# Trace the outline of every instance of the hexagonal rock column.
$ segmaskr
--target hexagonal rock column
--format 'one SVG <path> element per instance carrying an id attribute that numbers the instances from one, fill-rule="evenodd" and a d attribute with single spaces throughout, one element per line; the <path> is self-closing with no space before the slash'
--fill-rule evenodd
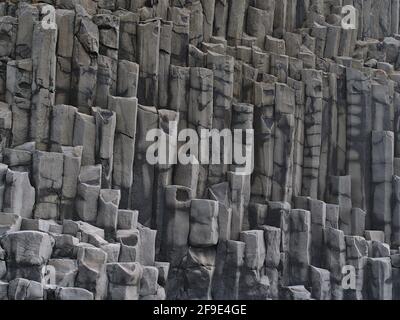
<path id="1" fill-rule="evenodd" d="M 48 219 L 52 219 L 57 220 L 60 215 L 60 196 L 62 192 L 63 173 L 64 163 L 63 155 L 60 153 L 36 151 L 33 156 L 33 175 L 36 192 L 36 202 L 34 214 L 35 218 Z"/>
<path id="2" fill-rule="evenodd" d="M 148 149 L 155 141 L 146 141 L 146 136 L 149 130 L 156 129 L 158 128 L 159 116 L 155 107 L 147 107 L 139 105 L 137 113 L 137 122 L 135 148 L 135 155 L 133 169 L 133 183 L 131 189 L 131 209 L 138 210 L 139 212 L 139 222 L 146 226 L 150 226 L 152 221 L 153 209 L 153 196 L 154 184 L 155 166 L 151 164 L 147 161 L 147 153 Z"/>
<path id="3" fill-rule="evenodd" d="M 138 98 L 140 104 L 151 106 L 158 106 L 158 86 L 159 64 L 160 33 L 161 29 L 159 20 L 153 20 L 139 23 L 137 28 L 138 38 L 137 42 L 138 46 L 138 62 L 140 66 L 139 75 Z"/>
<path id="4" fill-rule="evenodd" d="M 372 133 L 372 190 L 372 209 L 371 224 L 374 228 L 385 232 L 385 241 L 390 244 L 391 238 L 391 230 L 392 212 L 391 208 L 392 202 L 392 182 L 394 170 L 393 164 L 394 152 L 394 136 L 393 132 L 387 131 L 379 132 L 374 130 Z"/>
<path id="5" fill-rule="evenodd" d="M 212 286 L 213 299 L 220 299 L 235 300 L 239 299 L 240 293 L 240 285 L 241 268 L 243 267 L 244 261 L 245 243 L 238 241 L 229 240 L 227 241 L 221 241 L 218 245 L 216 261 L 216 268 Z"/>
<path id="6" fill-rule="evenodd" d="M 45 29 L 41 22 L 36 22 L 34 28 L 33 34 L 32 65 L 33 78 L 32 85 L 32 103 L 30 136 L 32 140 L 35 140 L 37 149 L 46 151 L 48 146 L 50 135 L 50 117 L 51 111 L 54 105 L 55 97 L 56 67 L 56 54 L 57 32 L 57 28 L 53 29 L 51 28 Z"/>
<path id="7" fill-rule="evenodd" d="M 346 165 L 347 171 L 351 177 L 351 198 L 353 206 L 366 210 L 369 208 L 369 196 L 371 188 L 371 144 L 371 80 L 369 76 L 355 69 L 347 68 L 346 77 L 347 75 L 347 101 L 348 105 L 347 110 L 347 140 Z"/>
<path id="8" fill-rule="evenodd" d="M 187 9 L 175 7 L 169 7 L 168 10 L 168 20 L 173 22 L 172 36 L 171 43 L 172 44 L 171 51 L 171 64 L 179 66 L 187 66 L 188 56 L 189 37 L 190 19 L 190 13 Z"/>
<path id="9" fill-rule="evenodd" d="M 108 108 L 116 114 L 116 125 L 113 155 L 113 167 L 112 186 L 121 190 L 121 208 L 129 208 L 130 204 L 130 191 L 133 181 L 133 166 L 135 153 L 136 131 L 137 114 L 138 110 L 137 99 L 133 97 L 129 98 L 117 97 L 109 96 L 108 101 Z"/>
<path id="10" fill-rule="evenodd" d="M 351 194 L 351 176 L 345 176 L 339 177 L 333 176 L 330 178 L 329 193 L 329 202 L 335 204 L 339 205 L 339 227 L 346 235 L 350 235 L 351 231 L 351 211 L 352 207 Z"/>
<path id="11" fill-rule="evenodd" d="M 107 297 L 111 300 L 139 300 L 139 287 L 140 281 L 142 277 L 143 271 L 143 267 L 138 263 L 107 263 L 106 268 L 107 275 L 108 279 L 108 292 Z"/>
<path id="12" fill-rule="evenodd" d="M 354 300 L 363 300 L 363 296 L 365 292 L 365 282 L 368 282 L 370 279 L 366 280 L 365 267 L 367 263 L 368 251 L 368 246 L 367 241 L 362 237 L 354 236 L 345 236 L 346 248 L 346 261 L 348 265 L 354 267 L 356 274 L 355 284 L 355 288 L 349 288 L 346 290 L 344 292 L 345 299 Z"/>
<path id="13" fill-rule="evenodd" d="M 158 149 L 158 157 L 163 160 L 156 165 L 154 181 L 154 193 L 153 197 L 154 205 L 152 222 L 152 226 L 155 226 L 157 230 L 162 230 L 164 224 L 165 210 L 165 188 L 169 185 L 173 185 L 174 169 L 174 164 L 176 161 L 177 149 L 178 127 L 179 115 L 176 111 L 162 109 L 158 111 L 159 115 L 159 127 L 161 135 L 157 138 L 167 145 L 167 149 L 161 152 L 162 148 Z"/>
<path id="14" fill-rule="evenodd" d="M 111 189 L 101 189 L 100 192 L 98 202 L 98 208 L 96 225 L 104 230 L 106 239 L 113 239 L 116 235 L 118 219 L 118 209 L 120 198 L 120 191 Z"/>
<path id="15" fill-rule="evenodd" d="M 75 202 L 75 197 L 77 193 L 78 181 L 81 165 L 82 152 L 83 150 L 82 146 L 75 147 L 61 147 L 64 159 L 63 177 L 60 210 L 60 217 L 62 221 L 65 218 L 71 219 L 73 217 Z"/>
<path id="16" fill-rule="evenodd" d="M 368 280 L 366 290 L 368 299 L 375 300 L 392 300 L 392 268 L 390 258 L 368 258 L 367 263 L 367 274 L 366 276 Z"/>
<path id="17" fill-rule="evenodd" d="M 329 227 L 325 229 L 326 256 L 326 267 L 330 272 L 331 276 L 331 280 L 332 300 L 343 300 L 343 288 L 342 283 L 343 275 L 342 271 L 346 263 L 346 245 L 343 231 L 335 229 Z"/>
<path id="18" fill-rule="evenodd" d="M 264 234 L 263 230 L 251 230 L 242 232 L 241 231 L 240 238 L 245 243 L 244 262 L 244 266 L 241 273 L 240 284 L 240 293 L 239 295 L 240 299 L 266 299 L 269 294 L 269 287 L 270 285 L 268 277 L 264 273 L 262 269 L 264 265 L 266 253 L 265 250 Z"/>
<path id="19" fill-rule="evenodd" d="M 192 195 L 191 189 L 179 186 L 167 186 L 165 190 L 165 200 L 166 212 L 165 223 L 162 230 L 158 230 L 158 233 L 162 235 L 161 247 L 160 250 L 162 259 L 166 261 L 170 262 L 171 267 L 169 275 L 169 284 L 167 290 L 168 297 L 175 297 L 179 295 L 180 287 L 183 287 L 182 279 L 182 274 L 183 270 L 179 267 L 182 265 L 184 257 L 187 255 L 189 234 L 190 230 L 190 210 Z"/>
<path id="20" fill-rule="evenodd" d="M 309 270 L 309 266 L 311 263 L 310 251 L 311 243 L 311 216 L 309 211 L 297 209 L 292 209 L 290 213 L 290 230 L 289 251 L 289 255 L 290 283 L 294 285 L 306 285 L 308 282 Z"/>
<path id="21" fill-rule="evenodd" d="M 213 118 L 212 129 L 224 130 L 230 127 L 231 110 L 233 95 L 234 69 L 234 60 L 231 56 L 227 56 L 215 53 L 209 51 L 207 57 L 207 67 L 213 71 Z M 223 144 L 226 140 L 221 145 L 222 147 L 220 156 L 221 164 L 211 164 L 209 167 L 208 184 L 214 184 L 219 183 L 223 181 L 227 170 L 227 166 L 224 162 Z"/>
<path id="22" fill-rule="evenodd" d="M 54 243 L 54 239 L 46 233 L 34 231 L 17 231 L 5 235 L 0 242 L 6 253 L 7 271 L 7 279 L 11 280 L 17 278 L 27 278 L 25 279 L 41 282 L 43 278 L 43 269 L 51 255 Z"/>
<path id="23" fill-rule="evenodd" d="M 274 119 L 275 89 L 275 85 L 267 83 L 256 83 L 254 86 L 254 99 L 255 103 L 254 116 L 255 144 L 255 165 L 251 190 L 252 190 L 252 197 L 260 198 L 260 200 L 267 200 L 271 199 L 274 156 L 274 141 L 275 123 Z"/>
<path id="24" fill-rule="evenodd" d="M 271 199 L 274 201 L 290 201 L 292 194 L 292 180 L 293 166 L 294 144 L 295 122 L 294 114 L 295 108 L 295 91 L 286 85 L 280 84 L 276 84 L 275 99 L 275 120 L 276 126 L 274 132 L 274 163 L 272 185 L 272 195 Z"/>
<path id="25" fill-rule="evenodd" d="M 70 102 L 72 73 L 71 75 L 74 42 L 75 14 L 74 10 L 56 9 L 56 21 L 59 33 L 58 34 L 57 50 L 56 83 L 56 87 L 55 104 L 69 104 Z"/>
<path id="26" fill-rule="evenodd" d="M 98 26 L 92 22 L 92 18 L 81 5 L 76 7 L 75 24 L 75 29 L 72 64 L 72 71 L 71 88 L 72 94 L 70 98 L 71 99 L 71 103 L 79 107 L 79 111 L 85 113 L 89 113 L 89 109 L 94 103 L 96 96 L 96 88 L 98 65 L 97 59 L 99 52 L 99 33 Z"/>
<path id="27" fill-rule="evenodd" d="M 101 185 L 101 165 L 95 166 L 82 166 L 78 178 L 77 194 L 76 195 L 75 208 L 77 216 L 82 220 L 86 222 L 95 223 L 97 219 L 98 199 L 100 193 Z"/>
<path id="28" fill-rule="evenodd" d="M 93 247 L 80 247 L 77 254 L 78 266 L 78 272 L 77 277 L 75 283 L 76 286 L 86 289 L 93 293 L 96 300 L 102 300 L 106 298 L 107 294 L 107 283 L 108 281 L 106 272 L 106 268 L 107 254 L 103 250 Z"/>
<path id="29" fill-rule="evenodd" d="M 19 172 L 13 171 L 8 169 L 6 174 L 5 183 L 5 191 L 3 201 L 3 211 L 17 214 L 23 217 L 30 218 L 32 217 L 34 204 L 35 204 L 35 189 L 31 185 L 28 172 Z"/>
<path id="30" fill-rule="evenodd" d="M 30 129 L 31 103 L 32 91 L 30 87 L 27 88 L 24 84 L 32 82 L 32 59 L 23 59 L 25 60 L 9 61 L 7 65 L 7 74 L 6 89 L 7 87 L 6 101 L 11 105 L 13 121 L 11 144 L 12 147 L 28 142 L 30 138 Z"/>
<path id="31" fill-rule="evenodd" d="M 109 110 L 97 108 L 91 108 L 95 119 L 96 129 L 96 147 L 95 151 L 96 157 L 96 164 L 102 164 L 102 188 L 111 188 L 112 184 L 113 156 L 114 146 L 114 139 L 116 124 L 116 114 Z"/>
<path id="32" fill-rule="evenodd" d="M 302 195 L 309 196 L 316 199 L 318 196 L 318 175 L 320 163 L 321 140 L 322 108 L 322 72 L 315 70 L 303 70 L 302 76 L 302 80 L 306 85 L 306 100 L 304 120 L 305 129 L 304 152 L 303 175 L 302 181 L 303 185 L 302 190 Z"/>

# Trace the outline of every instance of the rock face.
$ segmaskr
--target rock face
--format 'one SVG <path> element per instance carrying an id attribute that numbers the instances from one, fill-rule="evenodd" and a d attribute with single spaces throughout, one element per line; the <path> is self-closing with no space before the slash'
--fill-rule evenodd
<path id="1" fill-rule="evenodd" d="M 246 299 L 329 300 L 400 299 L 400 0 L 159 0 L 155 1 L 93 0 L 0 1 L 0 300 L 81 300 Z M 353 5 L 357 11 L 356 29 L 342 29 L 341 5 Z M 186 128 L 200 136 L 189 144 L 179 135 Z M 191 161 L 181 161 L 193 147 L 197 151 Z M 252 165 L 249 170 L 242 160 L 248 150 Z M 215 132 L 232 132 L 232 142 L 226 136 L 214 137 Z M 201 136 L 204 129 L 210 130 L 210 136 Z M 149 161 L 150 150 L 158 161 Z M 162 141 L 169 147 L 165 151 L 160 148 Z M 230 147 L 227 153 L 216 146 Z M 210 153 L 201 148 L 211 144 Z"/>

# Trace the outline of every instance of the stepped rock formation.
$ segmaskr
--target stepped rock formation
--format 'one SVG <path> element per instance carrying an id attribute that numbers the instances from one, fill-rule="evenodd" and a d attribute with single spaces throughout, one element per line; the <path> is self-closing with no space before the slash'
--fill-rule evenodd
<path id="1" fill-rule="evenodd" d="M 81 300 L 246 299 L 329 300 L 400 299 L 400 0 L 9 0 L 0 2 L 0 300 Z M 218 163 L 150 163 L 146 154 L 153 144 L 145 136 L 157 128 L 173 154 L 183 143 L 176 134 L 187 128 L 195 130 L 254 130 L 254 142 L 246 138 L 234 143 L 241 150 L 253 149 L 254 170 L 245 174 L 238 172 L 242 165 L 236 160 L 226 164 L 224 153 L 217 154 Z M 355 7 L 357 21 L 354 29 L 342 28 L 342 7 L 347 4 Z M 197 159 L 210 156 L 200 152 Z"/>

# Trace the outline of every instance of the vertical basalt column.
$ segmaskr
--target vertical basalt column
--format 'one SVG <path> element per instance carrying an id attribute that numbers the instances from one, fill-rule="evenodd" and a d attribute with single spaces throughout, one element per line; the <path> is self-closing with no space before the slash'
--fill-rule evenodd
<path id="1" fill-rule="evenodd" d="M 36 22 L 34 27 L 33 36 L 32 61 L 32 106 L 30 136 L 36 143 L 36 149 L 41 150 L 47 150 L 49 141 L 50 117 L 51 111 L 54 105 L 55 98 L 56 78 L 56 55 L 57 33 L 57 28 L 45 29 L 41 22 Z"/>
<path id="2" fill-rule="evenodd" d="M 68 219 L 72 220 L 75 216 L 75 198 L 77 193 L 78 179 L 80 173 L 82 153 L 83 147 L 81 146 L 74 147 L 62 146 L 61 149 L 64 158 L 63 165 L 64 163 L 63 175 L 61 199 L 60 208 L 60 220 Z"/>
<path id="3" fill-rule="evenodd" d="M 152 217 L 153 210 L 154 182 L 155 166 L 149 163 L 146 158 L 147 149 L 155 141 L 146 141 L 147 131 L 158 128 L 159 118 L 156 108 L 143 106 L 139 105 L 137 113 L 136 141 L 135 146 L 135 155 L 133 169 L 133 182 L 131 190 L 131 208 L 139 211 L 139 222 L 146 226 L 150 226 Z"/>
<path id="4" fill-rule="evenodd" d="M 138 24 L 138 63 L 140 66 L 139 75 L 138 98 L 140 104 L 151 106 L 158 106 L 158 88 L 159 66 L 160 37 L 161 31 L 161 24 L 160 20 L 151 20 Z"/>
<path id="5" fill-rule="evenodd" d="M 339 205 L 339 228 L 343 231 L 345 235 L 351 235 L 351 211 L 352 207 L 351 192 L 351 176 L 332 176 L 330 178 L 329 195 L 329 203 L 335 204 Z"/>
<path id="6" fill-rule="evenodd" d="M 165 223 L 162 230 L 157 231 L 162 234 L 161 251 L 161 255 L 166 261 L 170 262 L 170 266 L 168 291 L 167 295 L 173 299 L 174 298 L 179 297 L 179 293 L 184 285 L 183 271 L 181 267 L 184 258 L 188 252 L 188 243 L 190 228 L 190 209 L 192 197 L 192 192 L 189 188 L 171 185 L 166 187 L 165 192 L 165 202 L 166 210 Z"/>
<path id="7" fill-rule="evenodd" d="M 175 7 L 170 7 L 168 10 L 168 20 L 173 22 L 173 26 L 171 44 L 171 64 L 179 66 L 187 66 L 188 60 L 189 33 L 190 21 L 190 13 L 187 9 Z"/>
<path id="8" fill-rule="evenodd" d="M 274 161 L 272 185 L 272 200 L 277 201 L 290 202 L 292 195 L 292 184 L 293 162 L 294 143 L 295 123 L 295 91 L 286 85 L 277 83 L 276 85 L 275 102 L 275 118 L 276 124 L 274 136 Z"/>
<path id="9" fill-rule="evenodd" d="M 153 200 L 154 204 L 152 222 L 152 228 L 158 230 L 156 241 L 157 248 L 159 248 L 162 238 L 162 231 L 165 224 L 166 209 L 165 206 L 165 197 L 166 187 L 173 184 L 174 163 L 176 164 L 178 128 L 178 119 L 179 115 L 176 111 L 162 109 L 157 112 L 159 112 L 159 121 L 158 126 L 161 131 L 161 140 L 167 145 L 167 149 L 159 149 L 158 157 L 165 157 L 164 161 L 156 166 L 155 170 L 154 183 Z"/>
<path id="10" fill-rule="evenodd" d="M 327 32 L 328 28 L 317 23 L 314 23 L 314 24 L 311 31 L 311 36 L 315 38 L 315 54 L 319 57 L 324 57 L 326 44 Z"/>
<path id="11" fill-rule="evenodd" d="M 371 208 L 369 203 L 371 186 L 371 127 L 371 81 L 368 75 L 357 70 L 348 68 L 346 73 L 347 79 L 347 139 L 346 168 L 348 173 L 351 177 L 351 194 L 353 205 L 364 210 Z"/>
<path id="12" fill-rule="evenodd" d="M 80 219 L 85 222 L 88 222 L 92 224 L 96 224 L 98 209 L 98 200 L 100 192 L 101 186 L 101 164 L 96 166 L 82 166 L 78 177 L 77 190 L 75 202 L 76 217 Z"/>
<path id="13" fill-rule="evenodd" d="M 71 10 L 56 9 L 56 20 L 58 28 L 57 55 L 56 78 L 56 93 L 55 100 L 56 104 L 69 104 L 70 102 L 72 63 L 74 40 L 74 30 L 75 12 Z"/>
<path id="14" fill-rule="evenodd" d="M 322 88 L 323 84 L 322 79 L 322 72 L 315 70 L 304 70 L 302 76 L 302 80 L 306 85 L 306 101 L 304 119 L 305 132 L 304 149 L 303 177 L 302 186 L 302 195 L 314 198 L 318 198 L 318 177 L 320 162 L 321 147 L 322 115 L 323 95 Z"/>
<path id="15" fill-rule="evenodd" d="M 72 71 L 71 90 L 72 94 L 71 98 L 71 104 L 78 106 L 80 112 L 88 114 L 90 111 L 90 107 L 94 105 L 96 94 L 96 88 L 98 64 L 97 60 L 99 52 L 99 31 L 97 25 L 92 22 L 92 17 L 80 6 L 76 6 L 75 27 L 76 32 L 74 36 L 74 41 L 72 61 Z"/>
<path id="16" fill-rule="evenodd" d="M 271 58 L 271 74 L 277 77 L 278 82 L 286 83 L 289 75 L 289 58 L 287 55 L 281 54 L 276 54 L 272 53 L 270 54 Z"/>
<path id="17" fill-rule="evenodd" d="M 272 189 L 272 183 L 274 160 L 274 141 L 275 121 L 274 117 L 275 111 L 275 85 L 267 83 L 256 83 L 254 87 L 255 88 L 254 97 L 255 102 L 254 117 L 255 143 L 255 168 L 253 176 L 251 191 L 253 198 L 258 199 L 263 202 L 271 199 Z"/>
<path id="18" fill-rule="evenodd" d="M 35 21 L 39 20 L 39 15 L 38 8 L 28 3 L 23 1 L 18 3 L 18 7 L 16 12 L 18 20 L 18 29 L 17 33 L 16 42 L 15 52 L 17 60 L 31 58 L 32 52 L 32 48 L 33 32 Z"/>
<path id="19" fill-rule="evenodd" d="M 216 0 L 201 0 L 202 7 L 203 13 L 203 41 L 205 42 L 209 42 L 211 37 L 213 36 L 213 28 L 215 17 L 216 17 L 215 12 Z M 218 19 L 220 18 L 219 16 Z"/>
<path id="20" fill-rule="evenodd" d="M 6 62 L 8 58 L 15 59 L 15 53 L 18 29 L 18 19 L 9 15 L 7 16 L 0 17 L 0 34 L 3 40 L 2 45 L 0 52 L 0 59 Z"/>
<path id="21" fill-rule="evenodd" d="M 3 156 L 4 158 L 4 149 L 8 147 L 10 145 L 11 135 L 12 131 L 11 131 L 13 119 L 12 121 L 12 114 L 10 106 L 6 103 L 0 102 L 0 161 L 2 162 L 4 161 Z M 1 203 L 3 201 L 1 200 L 0 200 Z"/>
<path id="22" fill-rule="evenodd" d="M 169 89 L 170 69 L 170 65 L 172 49 L 172 37 L 173 23 L 169 21 L 165 22 L 163 21 L 161 22 L 160 41 L 159 65 L 158 86 L 159 93 L 158 106 L 161 108 L 167 108 L 169 100 Z"/>
<path id="23" fill-rule="evenodd" d="M 187 128 L 189 102 L 190 92 L 190 68 L 177 66 L 171 64 L 170 67 L 169 92 L 169 108 L 175 111 L 179 112 L 179 122 L 178 127 L 180 132 L 183 129 Z"/>
<path id="24" fill-rule="evenodd" d="M 118 60 L 125 60 L 133 62 L 137 62 L 137 26 L 140 18 L 138 13 L 124 10 L 119 10 L 114 13 L 119 17 L 120 21 L 119 39 Z"/>
<path id="25" fill-rule="evenodd" d="M 98 14 L 93 17 L 93 22 L 98 26 L 99 34 L 99 47 L 98 70 L 97 78 L 96 101 L 96 106 L 103 108 L 107 108 L 107 102 L 108 94 L 114 95 L 116 94 L 118 61 L 119 35 L 120 21 L 118 16 L 109 14 Z"/>
<path id="26" fill-rule="evenodd" d="M 226 38 L 229 45 L 235 46 L 236 45 L 240 45 L 242 38 L 244 24 L 246 5 L 246 1 L 238 0 L 229 0 L 229 6 L 228 21 Z"/>
<path id="27" fill-rule="evenodd" d="M 286 31 L 289 32 L 293 32 L 296 28 L 297 30 L 297 12 L 298 12 L 297 8 L 297 4 L 299 0 L 287 0 L 287 6 L 286 25 Z"/>
<path id="28" fill-rule="evenodd" d="M 287 6 L 287 0 L 284 0 L 280 1 L 275 1 L 274 25 L 274 36 L 278 38 L 282 37 L 286 31 L 286 26 Z"/>
<path id="29" fill-rule="evenodd" d="M 340 40 L 342 29 L 340 26 L 336 26 L 327 24 L 326 41 L 325 49 L 324 52 L 324 56 L 325 58 L 329 58 L 331 59 L 339 55 L 338 54 L 340 44 Z"/>
<path id="30" fill-rule="evenodd" d="M 391 238 L 391 233 L 392 211 L 391 207 L 392 203 L 392 185 L 393 173 L 394 145 L 394 134 L 390 131 L 373 131 L 371 143 L 372 145 L 372 161 L 371 166 L 372 170 L 372 205 L 371 224 L 374 228 L 385 232 L 385 241 L 390 244 Z"/>
<path id="31" fill-rule="evenodd" d="M 289 253 L 290 249 L 291 222 L 291 207 L 290 203 L 284 202 L 274 202 L 270 201 L 268 204 L 268 210 L 265 221 L 265 225 L 272 226 L 281 229 L 280 259 L 281 263 L 281 268 L 279 268 L 279 274 L 282 280 L 282 285 L 289 285 L 291 276 L 290 275 L 290 257 Z M 307 203 L 309 201 L 304 201 Z"/>
<path id="32" fill-rule="evenodd" d="M 59 219 L 60 199 L 62 188 L 64 161 L 62 153 L 56 153 L 36 151 L 33 156 L 33 179 L 36 192 L 36 199 L 34 213 L 34 217 L 37 219 L 50 219 L 57 220 Z"/>
<path id="33" fill-rule="evenodd" d="M 335 156 L 337 141 L 337 97 L 336 99 L 337 91 L 337 83 L 335 74 L 331 73 L 323 73 L 323 104 L 322 115 L 321 138 L 321 144 L 320 163 L 318 177 L 318 199 L 324 200 L 327 194 L 327 188 L 328 190 L 327 182 L 329 176 L 335 175 L 335 170 L 332 169 L 336 161 Z"/>
<path id="34" fill-rule="evenodd" d="M 243 175 L 237 174 L 234 172 L 228 172 L 228 178 L 230 190 L 230 200 L 232 212 L 231 233 L 231 240 L 238 240 L 241 230 L 248 230 L 249 226 L 248 216 L 247 216 L 249 201 L 250 203 L 250 176 Z"/>
<path id="35" fill-rule="evenodd" d="M 50 140 L 50 150 L 56 152 L 61 152 L 61 146 L 73 146 L 73 137 L 74 131 L 75 117 L 77 112 L 77 108 L 67 105 L 55 105 L 51 117 Z"/>
<path id="36" fill-rule="evenodd" d="M 220 131 L 230 128 L 233 93 L 234 69 L 234 57 L 222 55 L 209 51 L 207 57 L 207 67 L 213 71 L 213 114 L 212 129 L 216 129 Z M 219 183 L 223 181 L 227 171 L 227 163 L 224 163 L 224 154 L 226 146 L 225 144 L 230 142 L 225 139 L 220 139 L 220 146 L 221 150 L 220 157 L 220 164 L 209 164 L 208 184 L 211 185 Z"/>
<path id="37" fill-rule="evenodd" d="M 371 110 L 372 130 L 377 131 L 393 131 L 394 111 L 394 82 L 390 80 L 384 79 L 384 83 L 372 83 L 371 87 L 372 91 L 372 101 Z"/>
<path id="38" fill-rule="evenodd" d="M 133 181 L 133 166 L 135 154 L 136 129 L 137 123 L 138 103 L 135 97 L 126 98 L 109 96 L 108 101 L 108 109 L 116 114 L 116 125 L 113 155 L 113 169 L 112 184 L 113 188 L 120 189 L 121 193 L 120 207 L 127 210 L 130 206 L 130 192 Z"/>
<path id="39" fill-rule="evenodd" d="M 396 175 L 394 176 L 393 177 L 393 196 L 392 217 L 392 235 L 391 242 L 393 246 L 396 246 L 400 245 L 400 177 Z"/>
<path id="40" fill-rule="evenodd" d="M 200 168 L 197 195 L 201 199 L 206 191 L 208 171 L 208 165 L 210 162 L 210 148 L 202 150 L 202 143 L 211 147 L 210 143 L 211 139 L 207 133 L 205 136 L 201 132 L 212 129 L 213 121 L 213 74 L 212 70 L 201 68 L 190 68 L 190 102 L 188 108 L 188 127 L 196 130 L 199 137 L 199 150 L 198 159 L 201 165 Z"/>
<path id="41" fill-rule="evenodd" d="M 139 65 L 133 62 L 125 60 L 119 60 L 118 63 L 117 87 L 116 90 L 117 96 L 130 98 L 131 97 L 137 97 L 138 84 L 139 78 Z"/>
<path id="42" fill-rule="evenodd" d="M 243 266 L 240 279 L 240 290 L 239 299 L 249 300 L 254 299 L 268 299 L 270 292 L 270 282 L 264 271 L 265 257 L 266 255 L 264 237 L 264 230 L 251 230 L 241 232 L 240 237 L 245 244 L 244 266 Z"/>
<path id="43" fill-rule="evenodd" d="M 336 175 L 346 175 L 346 170 L 347 128 L 347 92 L 346 71 L 346 67 L 336 64 L 333 65 L 331 65 L 331 72 L 335 74 L 337 78 L 336 82 L 337 84 L 337 141 L 337 146 L 336 151 L 331 154 L 330 157 L 332 160 L 332 166 L 330 166 L 330 170 Z"/>
<path id="44" fill-rule="evenodd" d="M 368 244 L 366 240 L 362 237 L 356 236 L 345 236 L 346 248 L 346 264 L 355 268 L 356 275 L 355 284 L 355 288 L 351 288 L 344 291 L 344 296 L 346 300 L 363 300 L 364 289 L 365 275 L 365 267 L 367 262 L 368 252 Z"/>
<path id="45" fill-rule="evenodd" d="M 11 105 L 12 115 L 13 119 L 12 128 L 11 146 L 14 147 L 20 145 L 29 141 L 30 137 L 31 98 L 33 93 L 30 87 L 32 80 L 32 59 L 22 59 L 24 60 L 10 61 L 7 65 L 7 80 L 6 84 L 7 92 L 5 98 L 6 102 Z"/>
<path id="46" fill-rule="evenodd" d="M 323 253 L 324 241 L 324 234 L 326 225 L 327 215 L 327 210 L 326 203 L 320 200 L 308 199 L 311 216 L 311 265 L 318 267 L 323 267 L 323 261 L 324 257 Z"/>
<path id="47" fill-rule="evenodd" d="M 392 17 L 391 8 L 391 0 L 381 0 L 379 3 L 375 1 L 371 1 L 370 22 L 371 34 L 371 38 L 380 39 L 391 35 L 391 15 Z"/>
<path id="48" fill-rule="evenodd" d="M 190 11 L 189 39 L 189 43 L 197 47 L 203 42 L 203 25 L 204 21 L 202 4 L 201 4 L 200 0 L 193 0 L 186 3 L 185 8 Z"/>
<path id="49" fill-rule="evenodd" d="M 249 6 L 247 14 L 247 22 L 246 29 L 248 34 L 257 38 L 256 44 L 260 48 L 264 48 L 265 38 L 266 35 L 272 35 L 273 31 L 274 15 L 274 8 L 276 2 L 272 1 L 272 6 L 266 10 L 259 9 L 252 6 Z M 271 1 L 266 1 L 270 3 Z"/>
<path id="50" fill-rule="evenodd" d="M 246 63 L 243 63 L 242 76 L 243 76 L 242 81 L 242 102 L 252 104 L 254 104 L 254 84 L 257 80 L 258 78 L 258 74 L 259 70 L 250 65 Z"/>
<path id="51" fill-rule="evenodd" d="M 95 152 L 96 164 L 102 164 L 102 188 L 106 189 L 110 189 L 112 184 L 113 156 L 114 146 L 114 139 L 116 124 L 116 114 L 110 110 L 104 109 L 96 108 L 91 109 L 94 115 L 96 128 L 96 147 Z"/>
<path id="52" fill-rule="evenodd" d="M 95 118 L 92 116 L 80 113 L 77 113 L 75 117 L 74 129 L 73 142 L 73 146 L 83 146 L 82 161 L 83 166 L 91 165 L 95 165 L 95 155 L 96 135 L 96 131 Z"/>
<path id="53" fill-rule="evenodd" d="M 227 241 L 221 241 L 218 246 L 216 262 L 216 269 L 213 281 L 213 286 L 212 291 L 214 299 L 220 299 L 235 300 L 239 299 L 240 291 L 240 287 L 239 287 L 241 272 L 244 262 L 245 242 L 229 240 Z"/>
<path id="54" fill-rule="evenodd" d="M 254 115 L 254 105 L 241 103 L 234 103 L 232 107 L 232 119 L 231 130 L 233 133 L 233 163 L 230 167 L 230 171 L 228 174 L 228 179 L 231 184 L 231 192 L 233 206 L 232 209 L 232 239 L 238 240 L 239 232 L 243 230 L 248 230 L 249 226 L 248 212 L 248 208 L 251 192 L 251 177 L 254 167 L 254 131 L 253 127 Z"/>
<path id="55" fill-rule="evenodd" d="M 270 284 L 270 295 L 272 299 L 279 299 L 279 273 L 278 269 L 281 261 L 281 255 L 280 251 L 281 243 L 281 229 L 279 228 L 268 226 L 263 226 L 261 227 L 264 232 L 264 238 L 266 250 L 265 265 L 265 270 L 269 280 Z"/>
<path id="56" fill-rule="evenodd" d="M 289 254 L 289 281 L 291 285 L 307 285 L 308 281 L 309 267 L 311 263 L 310 249 L 311 245 L 311 217 L 309 211 L 298 209 L 292 209 L 290 213 L 290 231 Z"/>
<path id="57" fill-rule="evenodd" d="M 213 32 L 215 36 L 225 38 L 226 36 L 227 25 L 228 19 L 228 0 L 215 0 L 215 17 L 218 17 L 218 19 L 214 19 Z"/>
<path id="58" fill-rule="evenodd" d="M 344 296 L 342 283 L 343 277 L 343 268 L 346 263 L 346 248 L 345 237 L 343 231 L 335 229 L 329 227 L 325 229 L 325 238 L 326 258 L 325 263 L 326 267 L 330 272 L 331 280 L 332 300 L 343 300 L 343 296 Z"/>
<path id="59" fill-rule="evenodd" d="M 96 223 L 96 226 L 104 230 L 106 240 L 111 241 L 115 240 L 117 230 L 118 214 L 118 210 L 120 198 L 120 191 L 112 189 L 101 189 L 98 200 L 98 211 Z"/>
<path id="60" fill-rule="evenodd" d="M 389 257 L 383 257 L 381 258 L 368 258 L 366 272 L 367 270 L 366 278 L 369 279 L 366 286 L 366 298 L 370 300 L 392 300 L 393 289 L 392 282 L 392 268 L 391 261 Z"/>
<path id="61" fill-rule="evenodd" d="M 292 175 L 293 179 L 292 185 L 293 191 L 293 196 L 297 196 L 301 195 L 302 189 L 303 158 L 304 148 L 304 137 L 305 133 L 304 122 L 305 100 L 305 85 L 303 82 L 295 80 L 288 78 L 288 86 L 295 90 L 295 100 L 296 104 L 295 111 L 295 124 L 294 143 L 293 166 L 293 171 Z"/>

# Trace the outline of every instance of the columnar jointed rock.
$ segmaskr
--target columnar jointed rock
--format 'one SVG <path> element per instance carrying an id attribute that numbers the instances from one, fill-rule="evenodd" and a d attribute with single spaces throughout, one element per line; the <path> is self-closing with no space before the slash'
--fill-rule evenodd
<path id="1" fill-rule="evenodd" d="M 5 0 L 0 2 L 0 299 L 66 300 L 119 299 L 135 300 L 188 299 L 276 299 L 300 300 L 317 299 L 400 299 L 400 79 L 399 0 L 362 1 L 320 0 L 131 0 L 27 1 Z M 355 29 L 342 29 L 341 8 L 353 4 L 357 13 Z M 184 158 L 199 161 L 183 164 L 177 153 Z"/>

